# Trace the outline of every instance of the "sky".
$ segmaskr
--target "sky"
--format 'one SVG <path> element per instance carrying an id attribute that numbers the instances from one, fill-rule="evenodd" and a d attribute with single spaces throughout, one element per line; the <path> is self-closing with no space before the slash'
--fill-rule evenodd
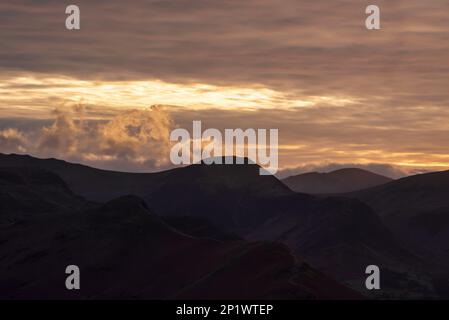
<path id="1" fill-rule="evenodd" d="M 449 2 L 445 0 L 347 1 L 268 0 L 222 1 L 199 0 L 123 1 L 5 1 L 0 1 L 0 152 L 30 154 L 41 157 L 54 157 L 108 169 L 131 171 L 154 171 L 169 168 L 170 131 L 178 127 L 190 129 L 194 120 L 201 120 L 206 128 L 279 128 L 279 163 L 285 175 L 312 170 L 326 171 L 347 166 L 360 167 L 394 177 L 426 171 L 449 169 L 449 25 L 448 21 Z M 77 4 L 81 12 L 81 30 L 70 31 L 65 28 L 65 6 Z M 365 8 L 371 4 L 379 5 L 381 13 L 381 30 L 367 30 Z"/>

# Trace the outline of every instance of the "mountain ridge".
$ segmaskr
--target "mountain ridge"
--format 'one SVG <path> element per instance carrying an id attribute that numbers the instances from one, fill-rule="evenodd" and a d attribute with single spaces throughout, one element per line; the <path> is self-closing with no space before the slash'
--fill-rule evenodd
<path id="1" fill-rule="evenodd" d="M 296 257 L 300 257 L 338 280 L 351 283 L 360 291 L 364 292 L 364 267 L 375 262 L 386 272 L 395 275 L 384 280 L 384 292 L 398 292 L 407 283 L 416 288 L 424 296 L 433 296 L 427 290 L 426 285 L 413 280 L 425 269 L 420 258 L 409 252 L 372 209 L 360 200 L 349 197 L 319 196 L 293 192 L 274 176 L 260 176 L 256 165 L 193 165 L 155 174 L 132 174 L 113 172 L 106 173 L 78 166 L 74 167 L 69 164 L 57 165 L 55 171 L 72 189 L 84 191 L 81 196 L 92 201 L 103 203 L 122 196 L 133 195 L 143 199 L 151 212 L 157 212 L 164 220 L 174 222 L 184 233 L 230 241 L 245 239 L 253 241 L 276 241 L 287 245 Z M 51 170 L 53 161 L 27 159 L 30 165 Z M 4 162 L 5 157 L 0 157 L 0 168 Z M 16 159 L 8 165 L 21 162 Z"/>
<path id="2" fill-rule="evenodd" d="M 310 172 L 292 176 L 282 179 L 282 182 L 286 184 L 291 189 L 296 192 L 300 192 L 314 194 L 332 194 L 355 191 L 387 183 L 394 180 L 392 179 L 363 169 L 355 168 L 343 168 L 337 170 L 325 173 L 315 172 Z"/>
<path id="3" fill-rule="evenodd" d="M 357 299 L 361 296 L 293 257 L 284 245 L 266 242 L 250 242 L 239 239 L 228 240 L 198 237 L 190 234 L 188 229 L 181 232 L 150 210 L 143 200 L 133 195 L 123 196 L 102 204 L 95 203 L 79 198 L 58 182 L 53 173 L 48 173 L 42 169 L 32 168 L 27 171 L 20 169 L 15 170 L 25 179 L 19 180 L 0 174 L 0 194 L 11 194 L 10 201 L 20 195 L 22 202 L 33 201 L 33 206 L 18 207 L 7 216 L 0 212 L 0 294 L 1 299 L 201 299 Z M 70 291 L 65 288 L 65 267 L 70 264 L 78 265 L 82 274 L 82 291 Z M 54 199 L 37 213 L 33 211 L 43 199 Z M 40 183 L 33 178 L 37 175 L 47 178 L 47 187 L 42 189 Z M 31 193 L 24 193 L 17 185 L 39 192 L 37 198 Z M 73 198 L 74 205 L 70 207 L 60 206 L 69 198 Z M 8 167 L 9 171 L 16 169 Z"/>

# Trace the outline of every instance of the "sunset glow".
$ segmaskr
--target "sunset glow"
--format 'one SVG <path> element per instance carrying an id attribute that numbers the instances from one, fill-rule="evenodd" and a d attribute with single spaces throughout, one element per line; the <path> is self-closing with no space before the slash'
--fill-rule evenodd
<path id="1" fill-rule="evenodd" d="M 113 1 L 107 8 L 92 2 L 80 0 L 78 5 L 83 8 L 82 29 L 71 32 L 60 23 L 65 4 L 1 3 L 0 10 L 7 13 L 1 30 L 2 48 L 0 55 L 0 152 L 30 153 L 42 157 L 52 156 L 117 170 L 152 171 L 167 168 L 165 147 L 139 145 L 127 132 L 126 124 L 134 125 L 139 119 L 130 119 L 135 115 L 146 120 L 145 125 L 152 128 L 162 116 L 164 132 L 178 127 L 189 128 L 193 120 L 200 120 L 209 128 L 279 128 L 279 164 L 281 168 L 308 168 L 312 170 L 335 165 L 395 168 L 394 176 L 449 168 L 449 102 L 447 70 L 449 66 L 447 55 L 449 48 L 446 6 L 443 2 L 410 1 L 399 4 L 383 0 L 379 4 L 388 14 L 383 17 L 381 30 L 370 32 L 363 26 L 364 7 L 347 2 L 338 4 L 286 0 L 282 7 L 272 1 L 250 1 L 221 4 L 203 3 L 198 8 L 176 1 L 168 8 L 158 2 L 140 2 L 127 6 Z M 91 135 L 101 147 L 97 151 L 89 141 Z M 122 125 L 118 132 L 112 133 L 111 126 Z M 156 118 L 150 106 L 159 106 Z M 108 139 L 117 134 L 112 146 Z"/>
<path id="2" fill-rule="evenodd" d="M 103 107 L 108 107 L 110 111 L 118 111 L 133 108 L 145 108 L 151 105 L 161 104 L 194 110 L 213 108 L 228 110 L 233 110 L 284 109 L 306 107 L 312 107 L 322 102 L 337 106 L 342 106 L 353 103 L 352 99 L 347 97 L 319 96 L 304 97 L 303 99 L 289 97 L 286 93 L 281 92 L 257 85 L 249 87 L 223 87 L 200 83 L 184 84 L 167 83 L 159 80 L 137 81 L 89 81 L 59 76 L 32 75 L 34 76 L 19 76 L 3 79 L 0 85 L 0 105 L 14 112 L 22 112 L 23 116 L 30 116 L 45 117 L 55 108 L 62 107 L 67 104 L 83 102 L 88 105 Z"/>

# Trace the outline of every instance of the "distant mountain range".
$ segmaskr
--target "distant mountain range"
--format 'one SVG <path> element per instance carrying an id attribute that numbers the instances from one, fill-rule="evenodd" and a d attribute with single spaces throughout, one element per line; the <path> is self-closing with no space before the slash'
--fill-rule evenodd
<path id="1" fill-rule="evenodd" d="M 123 223 L 127 226 L 126 218 L 138 209 L 127 202 L 138 203 L 171 230 L 186 237 L 222 243 L 214 250 L 227 252 L 238 243 L 242 248 L 262 243 L 260 262 L 252 266 L 254 274 L 269 261 L 274 265 L 266 270 L 279 270 L 275 263 L 277 252 L 293 261 L 280 273 L 297 274 L 291 271 L 307 267 L 319 276 L 312 277 L 316 282 L 302 275 L 298 278 L 307 282 L 307 292 L 302 292 L 293 298 L 309 297 L 324 298 L 329 287 L 330 297 L 354 297 L 354 293 L 322 274 L 326 274 L 340 282 L 358 290 L 362 295 L 389 298 L 437 297 L 445 295 L 448 287 L 441 278 L 447 265 L 445 258 L 438 261 L 435 257 L 444 257 L 444 246 L 427 251 L 408 240 L 419 228 L 404 227 L 409 234 L 397 227 L 388 216 L 402 213 L 400 208 L 418 208 L 420 204 L 426 208 L 444 208 L 446 187 L 449 180 L 446 173 L 434 173 L 433 183 L 412 182 L 417 178 L 413 177 L 392 181 L 386 177 L 386 184 L 365 190 L 347 193 L 342 189 L 333 196 L 316 196 L 294 192 L 273 176 L 260 176 L 258 165 L 197 165 L 156 173 L 124 173 L 101 170 L 53 159 L 46 160 L 17 155 L 0 155 L 0 162 L 4 178 L 0 179 L 1 197 L 8 206 L 3 226 L 15 225 L 14 232 L 27 235 L 28 247 L 32 247 L 32 243 L 46 243 L 49 251 L 51 241 L 41 241 L 34 237 L 46 235 L 37 232 L 28 222 L 20 223 L 14 220 L 40 216 L 41 211 L 56 226 L 48 229 L 64 233 L 79 232 L 87 223 L 89 231 L 111 223 L 111 230 L 100 242 L 117 234 L 119 240 Z M 20 186 L 12 185 L 10 181 L 27 181 L 32 178 L 8 176 L 8 172 L 17 170 L 22 174 L 34 169 L 52 173 L 54 182 L 44 188 L 31 184 L 28 191 L 24 193 Z M 364 287 L 365 267 L 371 264 L 377 264 L 382 269 L 382 289 L 380 293 L 366 291 Z M 217 278 L 217 287 L 206 284 L 194 294 L 177 287 L 163 297 L 174 297 L 189 292 L 189 297 L 199 297 L 203 294 L 213 294 L 205 288 L 219 288 L 234 281 Z M 275 297 L 273 290 L 275 274 L 266 273 L 266 289 L 256 287 L 244 297 Z M 352 176 L 358 184 L 366 174 L 355 169 L 341 170 L 338 176 L 346 176 L 348 186 Z M 0 255 L 11 255 L 12 242 L 0 235 Z M 281 278 L 281 288 L 278 297 L 286 297 L 292 277 Z M 411 183 L 417 192 L 407 206 L 407 191 L 400 189 Z M 141 245 L 151 247 L 153 239 L 145 230 L 137 234 L 145 240 Z M 168 263 L 176 264 L 177 246 L 182 246 L 181 242 L 175 245 L 169 245 L 174 255 Z M 114 214 L 104 208 L 111 207 L 125 221 L 114 224 Z M 80 221 L 75 217 L 77 212 L 91 212 L 89 219 Z M 248 272 L 235 266 L 233 279 Z M 243 297 L 237 293 L 241 288 L 233 287 L 228 296 Z M 138 218 L 130 227 L 136 233 L 141 222 Z M 18 194 L 30 194 L 30 198 L 23 202 Z M 449 233 L 443 228 L 439 236 L 442 240 Z M 316 291 L 317 282 L 323 283 L 322 291 Z M 437 211 L 438 217 L 444 221 L 444 211 Z M 122 243 L 118 240 L 124 246 L 135 246 L 136 242 Z M 143 296 L 155 297 L 158 290 Z M 193 250 L 203 250 L 198 247 L 187 245 Z M 165 241 L 157 240 L 161 247 L 165 246 Z M 226 261 L 213 258 L 220 265 Z M 65 245 L 59 244 L 59 250 L 65 250 Z M 194 261 L 209 261 L 205 257 Z M 95 260 L 91 266 L 102 264 Z M 303 288 L 304 283 L 293 281 Z M 60 209 L 51 209 L 51 203 Z M 54 213 L 60 211 L 66 212 L 62 215 Z M 280 249 L 270 250 L 271 245 Z M 140 253 L 132 259 L 141 258 Z M 116 250 L 111 248 L 111 257 Z M 30 271 L 24 268 L 23 275 Z M 39 193 L 48 189 L 49 193 Z"/>
<path id="2" fill-rule="evenodd" d="M 312 194 L 331 194 L 356 191 L 384 184 L 393 180 L 390 178 L 361 169 L 355 168 L 346 168 L 327 173 L 311 172 L 288 177 L 282 180 L 286 185 L 296 192 L 300 192 Z"/>
<path id="3" fill-rule="evenodd" d="M 178 219 L 172 223 L 152 213 L 143 200 L 135 196 L 123 196 L 101 205 L 86 201 L 72 193 L 58 176 L 43 169 L 26 167 L 0 168 L 0 299 L 106 299 L 200 299 L 358 299 L 359 295 L 295 258 L 284 245 L 265 242 L 248 242 L 225 234 L 212 228 L 197 219 L 189 222 L 188 218 Z M 70 291 L 65 288 L 65 267 L 70 264 L 76 264 L 82 271 L 81 291 Z"/>

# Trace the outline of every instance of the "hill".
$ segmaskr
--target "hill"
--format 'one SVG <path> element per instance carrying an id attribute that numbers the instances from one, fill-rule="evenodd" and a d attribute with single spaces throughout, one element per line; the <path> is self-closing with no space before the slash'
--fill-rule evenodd
<path id="1" fill-rule="evenodd" d="M 383 184 L 392 181 L 392 179 L 371 172 L 366 170 L 354 168 L 346 168 L 326 173 L 310 172 L 289 177 L 282 180 L 292 191 L 313 194 L 331 194 L 349 192 L 363 189 Z"/>
<path id="2" fill-rule="evenodd" d="M 183 232 L 149 210 L 145 202 L 136 196 L 124 196 L 102 204 L 89 202 L 73 194 L 56 174 L 39 169 L 17 169 L 10 167 L 0 171 L 0 194 L 2 198 L 2 210 L 0 216 L 0 298 L 5 299 L 172 299 L 182 298 L 187 299 L 296 299 L 359 298 L 357 294 L 293 257 L 285 246 L 267 242 L 250 242 L 235 238 L 215 240 L 214 233 L 207 232 L 207 238 L 195 235 L 201 222 L 195 221 L 194 228 L 184 223 Z M 81 272 L 81 291 L 70 291 L 65 288 L 65 267 L 71 264 L 79 265 Z"/>
<path id="3" fill-rule="evenodd" d="M 52 159 L 45 160 L 19 156 L 2 156 L 0 164 L 8 163 L 10 168 L 17 163 L 51 171 L 61 176 L 68 186 L 88 199 L 103 202 L 129 194 L 140 197 L 151 212 L 155 212 L 165 221 L 181 232 L 196 237 L 210 238 L 222 241 L 234 240 L 279 242 L 287 246 L 298 260 L 309 261 L 315 267 L 342 282 L 347 283 L 367 294 L 364 285 L 365 274 L 363 269 L 370 264 L 378 264 L 386 275 L 383 279 L 383 293 L 392 297 L 400 295 L 428 297 L 433 295 L 423 260 L 411 253 L 398 239 L 370 207 L 360 201 L 343 197 L 315 196 L 293 192 L 273 176 L 259 176 L 259 166 L 250 164 L 240 165 L 210 165 L 200 164 L 152 174 L 135 174 L 105 171 Z"/>

